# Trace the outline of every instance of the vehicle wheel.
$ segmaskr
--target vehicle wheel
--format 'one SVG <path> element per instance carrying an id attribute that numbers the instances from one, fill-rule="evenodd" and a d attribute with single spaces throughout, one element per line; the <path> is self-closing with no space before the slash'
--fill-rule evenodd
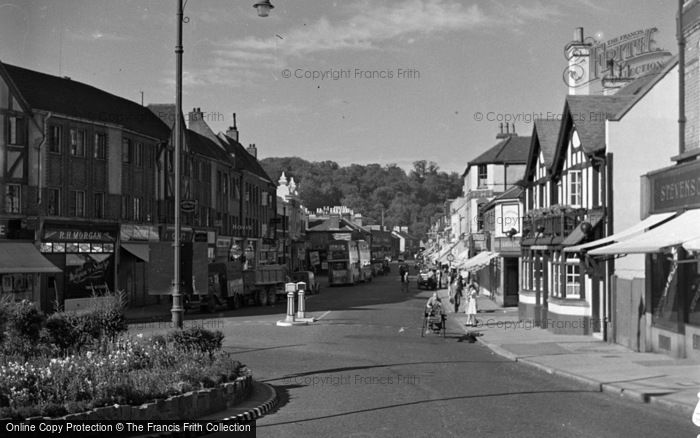
<path id="1" fill-rule="evenodd" d="M 275 299 L 277 298 L 276 291 L 273 289 L 275 288 L 272 288 L 268 290 L 267 297 L 268 305 L 275 305 L 277 300 Z"/>

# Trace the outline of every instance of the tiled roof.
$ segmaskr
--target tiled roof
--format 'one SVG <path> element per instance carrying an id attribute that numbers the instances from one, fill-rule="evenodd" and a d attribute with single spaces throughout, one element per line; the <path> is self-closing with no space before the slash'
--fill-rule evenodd
<path id="1" fill-rule="evenodd" d="M 218 136 L 227 154 L 231 154 L 235 157 L 238 168 L 242 170 L 247 170 L 271 183 L 274 183 L 260 164 L 256 157 L 252 156 L 241 144 L 232 138 L 222 133 L 221 132 Z"/>
<path id="2" fill-rule="evenodd" d="M 532 140 L 535 141 L 535 135 L 544 158 L 545 164 L 548 168 L 552 165 L 556 149 L 559 132 L 561 124 L 561 121 L 552 119 L 538 119 L 534 121 L 533 135 Z M 538 157 L 534 157 L 535 161 Z"/>
<path id="3" fill-rule="evenodd" d="M 0 63 L 0 67 L 6 71 L 10 79 L 31 108 L 37 110 L 42 110 L 62 115 L 111 124 L 120 125 L 135 132 L 159 139 L 168 140 L 170 133 L 169 127 L 147 108 L 127 99 L 112 94 L 92 86 L 66 78 L 51 75 L 7 64 Z"/>
<path id="4" fill-rule="evenodd" d="M 504 164 L 506 163 L 525 164 L 527 160 L 531 138 L 514 135 L 506 138 L 477 157 L 469 162 L 469 166 L 479 164 Z"/>
<path id="5" fill-rule="evenodd" d="M 634 100 L 634 96 L 626 95 L 612 95 L 608 96 L 600 95 L 570 95 L 566 97 L 564 117 L 572 121 L 578 133 L 584 151 L 588 154 L 592 154 L 605 149 L 605 122 L 632 101 Z M 567 135 L 563 131 L 560 135 Z M 560 142 L 565 141 L 560 138 Z"/>
<path id="6" fill-rule="evenodd" d="M 231 159 L 221 147 L 210 139 L 187 128 L 185 136 L 188 147 L 191 152 L 194 152 L 216 160 L 233 163 Z"/>
<path id="7" fill-rule="evenodd" d="M 511 200 L 515 200 L 520 199 L 524 191 L 523 187 L 518 185 L 514 185 L 508 189 L 504 192 L 495 197 L 481 207 L 484 211 L 488 210 L 492 208 L 500 201 Z"/>

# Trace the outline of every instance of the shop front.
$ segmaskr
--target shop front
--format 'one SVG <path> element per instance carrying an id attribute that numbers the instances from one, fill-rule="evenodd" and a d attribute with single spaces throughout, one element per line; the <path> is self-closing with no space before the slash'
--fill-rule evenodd
<path id="1" fill-rule="evenodd" d="M 122 224 L 120 228 L 120 237 L 117 267 L 118 289 L 125 292 L 128 307 L 136 307 L 156 303 L 156 298 L 148 294 L 148 268 L 150 261 L 150 246 L 159 242 L 158 227 L 149 225 Z"/>
<path id="2" fill-rule="evenodd" d="M 88 306 L 91 298 L 115 290 L 115 247 L 118 229 L 116 225 L 109 227 L 85 225 L 79 226 L 45 224 L 41 239 L 40 250 L 45 257 L 60 269 L 60 273 L 48 275 L 41 289 L 48 295 L 56 297 L 55 301 L 66 310 L 82 310 Z"/>
<path id="3" fill-rule="evenodd" d="M 41 254 L 31 242 L 0 240 L 0 295 L 9 296 L 11 300 L 16 301 L 26 300 L 36 303 L 43 312 L 51 312 L 54 308 L 55 296 L 46 293 L 41 293 L 41 278 L 50 275 L 56 275 L 62 271 L 54 265 Z"/>
<path id="4" fill-rule="evenodd" d="M 618 257 L 629 254 L 644 254 L 646 258 L 645 298 L 644 305 L 645 347 L 646 351 L 663 352 L 674 357 L 700 359 L 700 249 L 700 162 L 691 162 L 649 173 L 643 177 L 642 189 L 648 199 L 646 215 L 652 215 L 647 218 L 661 218 L 663 222 L 615 242 L 590 251 L 590 255 L 602 257 Z"/>

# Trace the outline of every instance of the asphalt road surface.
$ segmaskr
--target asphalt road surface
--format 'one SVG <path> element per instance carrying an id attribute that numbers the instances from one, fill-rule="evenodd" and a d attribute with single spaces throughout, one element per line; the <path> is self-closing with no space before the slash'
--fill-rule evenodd
<path id="1" fill-rule="evenodd" d="M 401 292 L 397 273 L 355 286 L 328 288 L 324 283 L 321 294 L 307 300 L 307 310 L 322 319 L 307 327 L 277 327 L 274 322 L 284 318 L 285 303 L 265 308 L 255 307 L 209 316 L 205 325 L 225 332 L 225 347 L 253 370 L 255 379 L 273 385 L 281 396 L 278 408 L 257 421 L 257 437 L 596 437 L 695 437 L 700 431 L 685 417 L 662 409 L 590 390 L 573 381 L 557 377 L 502 358 L 469 337 L 454 321 L 449 321 L 446 339 L 432 334 L 421 338 L 422 308 L 431 292 L 417 290 L 414 281 L 407 294 Z"/>

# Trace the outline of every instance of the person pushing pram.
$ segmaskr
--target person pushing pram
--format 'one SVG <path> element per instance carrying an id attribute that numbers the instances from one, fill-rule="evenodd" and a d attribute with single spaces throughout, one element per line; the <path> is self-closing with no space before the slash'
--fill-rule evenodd
<path id="1" fill-rule="evenodd" d="M 433 292 L 433 293 L 426 303 L 425 316 L 428 321 L 428 329 L 437 332 L 441 331 L 445 322 L 446 314 L 440 298 L 439 297 L 437 292 Z"/>

